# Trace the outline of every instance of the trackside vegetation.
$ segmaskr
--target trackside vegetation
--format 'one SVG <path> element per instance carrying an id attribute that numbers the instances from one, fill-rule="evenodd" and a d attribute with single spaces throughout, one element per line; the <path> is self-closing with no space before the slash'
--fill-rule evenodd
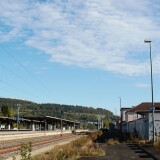
<path id="1" fill-rule="evenodd" d="M 46 153 L 38 155 L 33 158 L 35 160 L 75 160 L 81 157 L 88 157 L 101 156 L 105 155 L 105 153 L 101 146 L 99 144 L 95 144 L 94 142 L 97 137 L 97 136 L 101 134 L 101 132 L 95 132 L 97 133 L 93 133 L 87 136 L 84 136 L 79 139 L 72 142 L 68 144 L 61 146 L 57 146 L 52 150 Z"/>

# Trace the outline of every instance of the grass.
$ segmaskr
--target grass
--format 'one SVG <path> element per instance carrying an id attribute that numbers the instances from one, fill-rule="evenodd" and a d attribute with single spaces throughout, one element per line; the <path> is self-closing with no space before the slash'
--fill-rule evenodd
<path id="1" fill-rule="evenodd" d="M 119 144 L 119 141 L 115 139 L 110 139 L 105 142 L 109 145 L 112 145 Z"/>
<path id="2" fill-rule="evenodd" d="M 126 134 L 125 136 L 125 140 L 127 143 L 140 144 L 148 144 L 148 141 L 143 138 L 144 137 L 139 137 L 134 134 L 135 133 L 129 133 L 131 134 Z"/>
<path id="3" fill-rule="evenodd" d="M 68 144 L 61 146 L 57 146 L 52 150 L 51 151 L 44 154 L 39 155 L 34 157 L 35 160 L 75 160 L 81 157 L 88 157 L 97 156 L 101 156 L 105 155 L 105 153 L 103 149 L 97 144 L 94 144 L 93 141 L 97 136 L 97 135 L 101 133 L 93 133 L 88 136 L 84 136 L 79 139 L 72 142 Z"/>
<path id="4" fill-rule="evenodd" d="M 137 139 L 139 138 L 135 139 L 131 142 L 133 143 L 138 144 L 149 144 L 149 141 L 148 141 L 144 139 Z"/>
<path id="5" fill-rule="evenodd" d="M 160 140 L 158 140 L 153 146 L 153 147 L 156 151 L 160 152 Z"/>

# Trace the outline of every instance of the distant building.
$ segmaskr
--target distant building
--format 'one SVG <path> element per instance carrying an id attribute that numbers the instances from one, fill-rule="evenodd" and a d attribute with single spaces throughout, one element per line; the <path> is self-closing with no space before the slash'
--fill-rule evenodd
<path id="1" fill-rule="evenodd" d="M 126 118 L 125 113 L 131 109 L 132 108 L 121 108 L 122 121 L 126 121 Z"/>
<path id="2" fill-rule="evenodd" d="M 126 121 L 126 115 L 125 115 L 127 111 L 128 111 L 132 108 L 121 108 L 121 114 L 120 121 L 120 125 L 122 125 L 122 131 L 125 132 L 126 128 L 126 122 L 128 119 Z M 120 127 L 120 126 L 119 125 L 119 127 Z"/>

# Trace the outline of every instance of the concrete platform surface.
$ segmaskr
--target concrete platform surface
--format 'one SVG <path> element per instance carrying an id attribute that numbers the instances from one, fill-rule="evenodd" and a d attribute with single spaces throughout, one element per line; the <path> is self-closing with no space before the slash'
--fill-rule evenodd
<path id="1" fill-rule="evenodd" d="M 101 157 L 88 157 L 77 159 L 80 160 L 160 160 L 160 154 L 157 153 L 155 157 L 154 157 L 153 157 L 149 154 L 148 154 L 140 148 L 134 145 L 135 144 L 131 145 L 133 144 L 119 143 L 121 144 L 112 145 L 102 144 L 102 147 L 105 149 L 106 155 Z M 154 152 L 153 152 L 150 151 L 151 155 L 153 153 L 153 156 L 154 156 Z"/>
<path id="2" fill-rule="evenodd" d="M 21 139 L 35 137 L 45 136 L 52 135 L 56 135 L 61 134 L 61 131 L 59 130 L 55 130 L 57 131 L 21 131 L 5 132 L 0 132 L 0 141 L 10 140 L 17 139 Z M 71 131 L 69 130 L 65 130 L 67 131 L 63 131 L 63 134 L 71 133 Z"/>

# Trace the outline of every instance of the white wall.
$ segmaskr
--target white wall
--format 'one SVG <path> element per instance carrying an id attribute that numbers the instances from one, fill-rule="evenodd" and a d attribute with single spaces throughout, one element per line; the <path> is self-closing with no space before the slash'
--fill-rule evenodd
<path id="1" fill-rule="evenodd" d="M 160 113 L 156 113 L 154 114 L 155 116 L 155 134 L 158 136 L 160 136 Z M 148 115 L 149 119 L 149 139 L 153 139 L 153 128 L 152 117 L 152 113 L 149 113 L 149 117 Z"/>
<path id="2" fill-rule="evenodd" d="M 135 113 L 127 112 L 126 115 L 125 120 L 126 118 L 126 122 L 130 122 L 134 120 L 135 116 Z"/>
<path id="3" fill-rule="evenodd" d="M 127 123 L 127 131 L 131 133 L 135 131 L 134 130 L 135 128 L 137 132 L 139 137 L 141 137 L 145 139 L 152 140 L 153 138 L 153 128 L 152 117 L 152 113 L 148 113 L 145 118 L 143 118 L 131 121 Z M 154 114 L 155 116 L 155 134 L 158 136 L 160 136 L 160 113 L 156 113 Z"/>
<path id="4" fill-rule="evenodd" d="M 136 120 L 142 118 L 142 116 L 138 114 L 138 116 L 136 113 L 132 112 L 128 112 L 124 115 L 126 116 L 125 120 L 126 118 L 126 122 L 128 122 Z"/>
<path id="5" fill-rule="evenodd" d="M 5 124 L 1 124 L 0 127 L 0 129 L 5 129 Z"/>
<path id="6" fill-rule="evenodd" d="M 122 110 L 121 113 L 122 117 L 122 121 L 126 121 L 126 119 L 125 114 L 127 110 Z"/>
<path id="7" fill-rule="evenodd" d="M 121 111 L 122 121 L 126 121 L 126 115 L 125 117 L 126 112 L 130 110 L 132 108 L 121 108 Z"/>

